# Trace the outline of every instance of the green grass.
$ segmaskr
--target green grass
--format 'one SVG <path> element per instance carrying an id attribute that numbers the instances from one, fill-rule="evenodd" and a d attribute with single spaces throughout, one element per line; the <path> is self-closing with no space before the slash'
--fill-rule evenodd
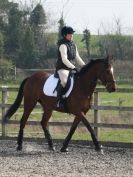
<path id="1" fill-rule="evenodd" d="M 120 142 L 124 142 L 129 143 L 127 142 L 133 143 L 133 130 L 129 129 L 131 130 L 121 129 L 101 128 L 100 131 L 100 139 L 98 140 L 103 141 Z M 52 136 L 52 138 L 57 139 L 64 139 L 67 135 L 69 131 L 70 127 L 50 127 L 50 132 Z M 35 137 L 44 137 L 44 134 L 42 129 L 41 126 L 32 126 L 26 125 L 25 130 L 25 137 L 31 137 L 33 136 L 32 133 L 34 133 L 34 138 Z M 90 134 L 86 128 L 85 127 L 83 128 L 78 128 L 75 132 L 72 138 L 74 140 L 92 140 Z M 9 136 L 12 132 L 16 134 L 15 137 L 18 133 L 19 129 L 19 125 L 7 125 L 6 129 Z"/>
<path id="2" fill-rule="evenodd" d="M 127 130 L 111 129 L 101 129 L 100 134 L 100 141 L 105 141 L 120 142 L 128 142 L 133 143 L 133 130 Z M 78 132 L 79 131 L 75 132 L 75 133 L 72 138 L 74 140 L 92 140 L 90 135 L 87 131 L 83 132 Z M 68 134 L 63 132 L 61 133 L 56 133 L 56 131 L 53 135 L 54 138 L 60 139 L 64 139 L 67 135 Z"/>
<path id="3" fill-rule="evenodd" d="M 81 35 L 77 34 L 75 34 L 74 37 L 74 41 L 76 44 L 78 49 L 83 49 L 85 45 L 84 45 L 83 41 L 82 43 L 81 41 L 83 37 L 82 33 Z"/>
<path id="4" fill-rule="evenodd" d="M 110 93 L 112 94 L 106 93 L 100 93 L 100 99 L 101 105 L 108 105 L 119 106 L 120 102 L 122 106 L 126 106 L 133 107 L 133 93 Z"/>
<path id="5" fill-rule="evenodd" d="M 119 142 L 117 141 L 122 142 L 129 142 L 133 143 L 133 130 L 116 129 L 108 129 L 110 130 L 106 129 L 107 130 L 103 129 L 105 130 L 101 130 L 101 133 L 100 140 L 104 141 L 108 141 Z"/>
<path id="6" fill-rule="evenodd" d="M 132 108 L 133 104 L 133 93 L 115 93 L 117 92 L 112 93 L 104 92 L 105 93 L 101 93 L 99 94 L 100 98 L 100 101 L 101 105 L 108 105 L 119 106 L 119 102 L 122 101 L 122 106 L 131 106 Z M 133 89 L 133 85 L 132 84 L 128 85 L 130 84 L 120 84 L 116 86 L 118 87 L 116 88 L 124 88 Z M 100 87 L 102 86 L 99 86 L 96 88 Z"/>

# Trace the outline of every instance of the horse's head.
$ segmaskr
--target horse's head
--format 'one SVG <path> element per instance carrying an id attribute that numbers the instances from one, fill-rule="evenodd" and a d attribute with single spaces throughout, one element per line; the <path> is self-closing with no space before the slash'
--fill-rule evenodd
<path id="1" fill-rule="evenodd" d="M 98 74 L 98 78 L 106 88 L 109 92 L 114 92 L 116 90 L 116 86 L 114 77 L 113 72 L 113 67 L 111 63 L 112 57 L 113 56 L 107 56 L 104 61 L 102 67 L 99 71 Z"/>

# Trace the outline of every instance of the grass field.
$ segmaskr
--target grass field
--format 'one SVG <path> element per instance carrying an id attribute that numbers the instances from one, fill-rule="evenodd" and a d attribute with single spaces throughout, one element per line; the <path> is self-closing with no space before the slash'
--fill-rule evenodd
<path id="1" fill-rule="evenodd" d="M 119 100 L 123 101 L 122 102 L 122 106 L 133 106 L 133 93 L 100 93 L 100 105 L 113 105 L 118 106 L 119 104 Z M 112 141 L 129 142 L 133 142 L 133 130 L 115 129 L 101 129 L 101 136 L 100 140 L 105 141 Z M 101 118 L 101 122 L 112 123 L 133 124 L 133 113 L 131 112 L 108 111 L 100 111 Z M 52 117 L 53 121 L 71 121 L 73 120 L 73 116 L 71 115 L 54 112 Z M 56 138 L 64 138 L 67 134 L 69 127 L 65 129 L 65 128 L 62 127 L 60 131 L 60 127 L 56 127 L 58 128 L 53 128 L 52 133 L 55 139 Z M 80 130 L 78 129 L 73 138 L 73 139 L 77 139 L 86 140 L 90 139 L 90 136 L 85 128 Z M 13 103 L 17 94 L 18 93 L 13 92 L 9 94 L 8 99 L 8 103 Z M 31 127 L 27 126 L 26 131 L 29 132 L 41 132 L 43 131 L 39 128 Z M 31 114 L 30 119 L 33 120 L 41 120 L 41 117 L 40 113 L 34 113 L 36 114 Z M 20 112 L 22 113 L 23 109 L 19 109 L 16 114 L 11 118 L 20 120 L 21 115 Z M 93 123 L 93 112 L 91 109 L 87 115 L 89 121 Z M 123 84 L 125 85 L 118 85 L 118 88 L 133 88 L 133 85 L 127 85 Z M 18 132 L 18 128 L 13 128 L 13 126 L 9 125 L 8 127 L 8 131 L 11 132 L 15 130 Z M 13 86 L 12 84 L 7 86 L 11 87 L 18 87 L 18 85 L 14 85 Z M 35 112 L 40 112 L 40 109 L 36 109 Z M 0 103 L 1 101 L 1 94 L 0 96 Z"/>

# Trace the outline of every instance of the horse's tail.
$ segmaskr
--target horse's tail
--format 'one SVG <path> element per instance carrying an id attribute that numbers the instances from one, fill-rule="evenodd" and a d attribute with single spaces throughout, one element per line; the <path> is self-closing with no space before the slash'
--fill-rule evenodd
<path id="1" fill-rule="evenodd" d="M 24 86 L 28 78 L 25 78 L 22 82 L 19 89 L 18 94 L 14 102 L 6 113 L 3 119 L 3 123 L 4 121 L 6 123 L 10 118 L 17 110 L 19 108 L 22 101 L 23 96 L 23 92 Z"/>

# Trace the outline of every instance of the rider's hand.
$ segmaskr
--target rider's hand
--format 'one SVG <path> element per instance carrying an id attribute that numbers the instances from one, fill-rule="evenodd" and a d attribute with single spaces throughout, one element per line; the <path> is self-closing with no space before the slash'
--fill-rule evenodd
<path id="1" fill-rule="evenodd" d="M 78 69 L 76 67 L 72 70 L 76 73 L 78 73 Z"/>

